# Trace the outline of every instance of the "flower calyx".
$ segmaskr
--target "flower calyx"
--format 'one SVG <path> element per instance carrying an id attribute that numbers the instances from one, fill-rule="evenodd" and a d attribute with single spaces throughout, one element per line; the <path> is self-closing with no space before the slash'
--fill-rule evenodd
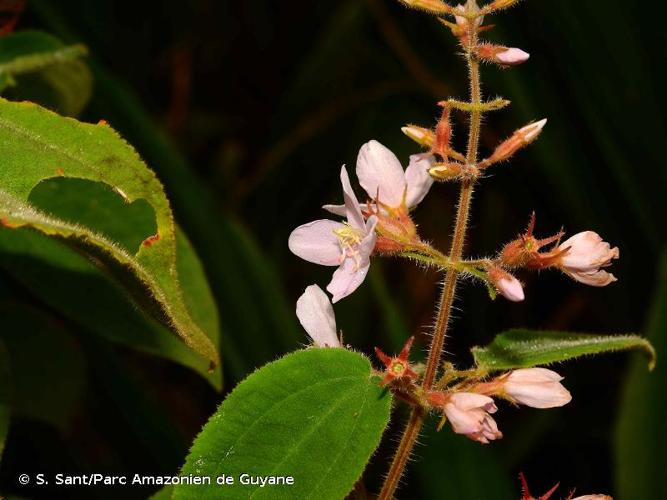
<path id="1" fill-rule="evenodd" d="M 538 239 L 533 236 L 536 218 L 533 211 L 526 231 L 514 240 L 506 244 L 502 249 L 498 260 L 503 266 L 511 269 L 516 268 L 543 269 L 555 265 L 559 260 L 567 251 L 567 249 L 559 248 L 558 245 L 565 232 L 560 231 L 554 235 L 543 239 Z M 554 242 L 554 246 L 550 251 L 544 252 L 540 252 L 541 248 Z"/>
<path id="2" fill-rule="evenodd" d="M 398 356 L 389 356 L 377 347 L 375 347 L 375 352 L 378 358 L 385 366 L 384 376 L 380 383 L 381 387 L 389 384 L 396 385 L 410 385 L 417 381 L 419 377 L 417 373 L 409 363 L 409 355 L 415 336 L 411 336 L 406 342 Z"/>

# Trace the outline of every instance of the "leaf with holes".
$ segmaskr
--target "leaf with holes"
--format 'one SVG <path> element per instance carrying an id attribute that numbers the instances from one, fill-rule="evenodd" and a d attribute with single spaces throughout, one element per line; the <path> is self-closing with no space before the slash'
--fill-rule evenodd
<path id="1" fill-rule="evenodd" d="M 636 335 L 601 335 L 572 333 L 568 332 L 513 329 L 502 333 L 496 336 L 492 343 L 485 347 L 474 347 L 472 351 L 476 364 L 480 369 L 488 371 L 531 367 L 565 361 L 583 356 L 628 350 L 643 350 L 649 358 L 649 370 L 655 365 L 655 352 L 649 341 Z"/>
<path id="2" fill-rule="evenodd" d="M 121 286 L 133 299 L 136 304 L 167 327 L 214 367 L 218 364 L 218 353 L 214 344 L 192 317 L 182 296 L 176 264 L 176 238 L 175 225 L 169 203 L 160 183 L 135 152 L 116 132 L 105 124 L 91 125 L 64 118 L 33 104 L 0 101 L 0 231 L 7 231 L 26 228 L 64 243 L 87 257 Z M 128 203 L 143 199 L 153 208 L 156 221 L 156 233 L 146 237 L 136 250 L 128 251 L 108 237 L 80 224 L 62 220 L 35 208 L 28 201 L 32 190 L 42 181 L 54 177 L 78 178 L 107 184 Z"/>
<path id="3" fill-rule="evenodd" d="M 174 498 L 193 499 L 299 498 L 330 499 L 344 498 L 361 475 L 389 420 L 391 398 L 388 392 L 381 389 L 368 361 L 363 355 L 344 349 L 322 349 L 312 348 L 293 353 L 258 370 L 238 385 L 221 405 L 196 439 L 182 471 L 183 476 L 190 474 L 215 478 L 224 475 L 234 478 L 233 485 L 192 485 L 180 485 L 175 488 Z M 253 478 L 253 484 L 242 484 L 241 474 L 251 477 L 292 476 L 294 483 L 261 487 Z"/>

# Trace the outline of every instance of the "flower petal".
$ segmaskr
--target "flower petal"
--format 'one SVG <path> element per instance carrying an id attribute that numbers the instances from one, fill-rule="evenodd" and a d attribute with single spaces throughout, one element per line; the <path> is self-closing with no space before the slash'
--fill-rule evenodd
<path id="1" fill-rule="evenodd" d="M 329 204 L 322 206 L 323 209 L 333 214 L 344 217 L 346 216 L 346 207 L 343 203 L 343 205 L 338 205 Z"/>
<path id="2" fill-rule="evenodd" d="M 334 232 L 336 230 L 345 227 L 342 223 L 324 219 L 311 222 L 298 227 L 291 233 L 288 242 L 289 249 L 296 255 L 307 261 L 322 265 L 331 266 L 336 266 L 340 264 L 341 257 L 342 253 L 338 238 Z"/>
<path id="3" fill-rule="evenodd" d="M 462 410 L 469 410 L 477 408 L 481 408 L 491 413 L 495 413 L 497 409 L 492 398 L 488 396 L 476 393 L 462 392 L 459 392 L 452 394 L 450 401 Z"/>
<path id="4" fill-rule="evenodd" d="M 613 282 L 617 281 L 617 279 L 613 274 L 603 270 L 594 270 L 590 272 L 572 271 L 567 268 L 563 268 L 563 271 L 573 279 L 584 284 L 591 286 L 601 287 L 606 286 Z"/>
<path id="5" fill-rule="evenodd" d="M 609 265 L 610 261 L 619 257 L 619 253 L 618 248 L 611 248 L 610 244 L 606 242 L 596 233 L 592 231 L 585 231 L 574 235 L 559 245 L 559 249 L 570 248 L 561 259 L 562 266 L 570 268 L 570 270 L 591 271 L 603 266 Z"/>
<path id="6" fill-rule="evenodd" d="M 350 258 L 346 258 L 342 265 L 334 272 L 332 279 L 326 289 L 333 295 L 332 302 L 335 303 L 349 295 L 357 289 L 364 280 L 368 272 L 370 265 L 370 260 L 358 266 L 354 259 Z"/>
<path id="7" fill-rule="evenodd" d="M 364 220 L 358 200 L 351 186 L 345 166 L 342 166 L 340 177 L 343 190 L 346 216 L 349 224 L 354 228 L 359 229 L 363 229 L 365 226 Z"/>
<path id="8" fill-rule="evenodd" d="M 405 175 L 398 159 L 390 150 L 375 140 L 372 140 L 361 147 L 358 155 L 356 171 L 359 182 L 372 200 L 378 197 L 381 202 L 391 207 L 399 207 L 402 203 L 406 186 Z"/>
<path id="9" fill-rule="evenodd" d="M 429 174 L 429 170 L 434 164 L 435 160 L 433 154 L 423 154 L 411 155 L 409 164 L 405 172 L 405 179 L 407 184 L 406 205 L 410 209 L 419 204 L 424 198 L 430 189 L 434 181 L 433 177 Z"/>
<path id="10" fill-rule="evenodd" d="M 301 324 L 313 341 L 313 344 L 318 347 L 340 347 L 340 343 L 336 332 L 336 325 L 334 313 L 332 305 L 327 295 L 316 285 L 312 285 L 308 287 L 297 301 L 296 306 L 296 314 Z"/>
<path id="11" fill-rule="evenodd" d="M 481 430 L 481 426 L 484 416 L 484 412 L 477 410 L 463 410 L 457 407 L 455 404 L 450 403 L 445 405 L 444 410 L 445 414 L 451 425 L 455 433 L 460 434 L 470 434 L 478 432 Z"/>

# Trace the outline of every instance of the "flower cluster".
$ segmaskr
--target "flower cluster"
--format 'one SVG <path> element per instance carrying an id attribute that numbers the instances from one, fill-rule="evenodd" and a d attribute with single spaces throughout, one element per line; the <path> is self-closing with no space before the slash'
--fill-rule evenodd
<path id="1" fill-rule="evenodd" d="M 580 283 L 600 287 L 617 280 L 607 269 L 620 253 L 594 231 L 583 231 L 564 240 L 564 231 L 543 239 L 534 236 L 535 216 L 531 218 L 527 229 L 491 256 L 478 259 L 464 259 L 470 205 L 475 184 L 486 176 L 489 169 L 496 167 L 539 138 L 546 124 L 546 119 L 537 120 L 518 128 L 485 156 L 478 155 L 483 114 L 504 108 L 510 101 L 500 98 L 484 102 L 479 78 L 480 63 L 490 63 L 506 68 L 526 62 L 530 55 L 521 49 L 482 41 L 479 35 L 493 27 L 484 23 L 485 17 L 514 5 L 519 0 L 492 0 L 480 8 L 474 0 L 467 0 L 465 5 L 452 6 L 442 0 L 401 0 L 404 4 L 433 14 L 456 38 L 467 63 L 470 80 L 470 102 L 448 99 L 439 102 L 439 118 L 433 127 L 409 124 L 401 130 L 422 148 L 422 152 L 411 156 L 406 169 L 388 148 L 373 139 L 362 146 L 357 157 L 356 176 L 367 197 L 359 202 L 344 165 L 340 173 L 343 195 L 343 205 L 324 205 L 323 209 L 343 220 L 320 219 L 297 227 L 289 236 L 289 248 L 296 255 L 310 262 L 337 268 L 326 288 L 332 299 L 316 285 L 309 286 L 297 302 L 297 316 L 316 347 L 344 347 L 337 332 L 332 304 L 348 296 L 362 284 L 369 270 L 371 259 L 380 256 L 402 257 L 444 273 L 443 288 L 427 360 L 424 366 L 411 365 L 408 356 L 415 337 L 410 337 L 398 356 L 389 356 L 376 347 L 376 355 L 385 368 L 378 372 L 379 384 L 413 407 L 413 412 L 380 495 L 382 500 L 392 497 L 426 414 L 433 412 L 442 415 L 442 424 L 448 420 L 454 432 L 485 444 L 503 437 L 493 416 L 498 412 L 497 400 L 542 409 L 560 407 L 570 402 L 572 396 L 561 383 L 562 377 L 552 370 L 536 367 L 519 368 L 490 376 L 489 368 L 480 365 L 460 372 L 450 363 L 441 364 L 441 357 L 459 276 L 465 276 L 484 283 L 492 299 L 498 294 L 513 302 L 525 300 L 524 287 L 515 274 L 522 270 L 557 269 Z M 411 212 L 426 196 L 435 182 L 460 183 L 460 193 L 450 250 L 446 255 L 421 238 Z M 452 142 L 453 130 L 451 116 L 454 111 L 468 114 L 468 144 L 464 155 Z"/>
<path id="2" fill-rule="evenodd" d="M 424 407 L 442 414 L 450 423 L 454 432 L 464 435 L 473 440 L 486 444 L 503 436 L 492 416 L 498 409 L 493 398 L 503 399 L 513 404 L 542 409 L 560 407 L 570 402 L 572 398 L 568 390 L 560 383 L 563 379 L 557 372 L 543 368 L 530 368 L 513 370 L 488 380 L 483 379 L 477 372 L 453 374 L 453 377 L 464 379 L 454 385 L 439 389 L 421 391 L 416 383 L 419 377 L 416 369 L 409 364 L 408 357 L 413 340 L 412 336 L 407 342 L 398 356 L 389 357 L 376 347 L 376 354 L 385 367 L 381 385 L 389 384 L 393 388 L 416 399 L 422 398 Z M 447 378 L 443 378 L 440 385 L 447 385 Z"/>

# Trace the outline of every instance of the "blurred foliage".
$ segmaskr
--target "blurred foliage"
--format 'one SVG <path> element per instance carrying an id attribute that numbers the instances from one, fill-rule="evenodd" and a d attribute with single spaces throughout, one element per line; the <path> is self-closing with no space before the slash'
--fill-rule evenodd
<path id="1" fill-rule="evenodd" d="M 616 483 L 619 500 L 638 498 L 662 498 L 667 496 L 667 487 L 663 481 L 657 481 L 664 469 L 665 455 L 667 448 L 667 402 L 664 397 L 667 380 L 667 366 L 664 362 L 659 364 L 655 373 L 650 375 L 645 373 L 635 361 L 631 366 L 628 378 L 624 382 L 623 396 L 620 403 L 616 432 Z M 655 298 L 651 308 L 646 327 L 646 334 L 662 352 L 667 352 L 667 252 L 663 256 L 655 290 Z"/>
<path id="2" fill-rule="evenodd" d="M 374 137 L 393 149 L 404 161 L 415 149 L 398 128 L 408 121 L 429 126 L 438 114 L 437 99 L 466 96 L 465 74 L 450 36 L 435 21 L 388 0 L 293 3 L 259 0 L 240 2 L 204 0 L 151 2 L 63 0 L 31 0 L 17 28 L 45 30 L 69 44 L 84 43 L 89 49 L 95 91 L 81 118 L 92 123 L 104 118 L 131 143 L 162 180 L 176 217 L 201 258 L 219 310 L 226 391 L 254 368 L 306 342 L 293 316 L 293 302 L 309 283 L 325 284 L 330 273 L 290 256 L 285 243 L 291 228 L 319 216 L 322 203 L 340 201 L 337 173 L 342 163 L 353 166 L 360 144 Z M 563 225 L 570 233 L 592 228 L 622 250 L 613 270 L 620 281 L 604 289 L 586 288 L 552 272 L 528 277 L 525 303 L 489 302 L 485 290 L 466 284 L 461 287 L 447 352 L 468 365 L 470 346 L 488 344 L 496 333 L 512 327 L 591 332 L 644 332 L 648 303 L 664 309 L 664 287 L 653 293 L 659 252 L 664 248 L 667 174 L 659 147 L 665 136 L 665 105 L 659 94 L 666 83 L 662 65 L 667 34 L 661 24 L 667 6 L 654 3 L 649 16 L 643 3 L 541 2 L 530 0 L 500 17 L 489 37 L 531 52 L 530 63 L 509 71 L 483 68 L 484 89 L 512 100 L 513 106 L 488 118 L 483 139 L 485 150 L 530 120 L 547 116 L 550 121 L 539 141 L 486 179 L 476 195 L 467 250 L 472 256 L 492 253 L 524 227 L 531 211 L 536 209 L 538 234 L 551 234 Z M 0 472 L 0 491 L 53 498 L 55 491 L 17 488 L 16 474 L 34 470 L 68 472 L 175 472 L 182 462 L 187 447 L 221 398 L 194 374 L 154 357 L 138 354 L 88 334 L 94 326 L 45 301 L 37 286 L 19 281 L 7 267 L 0 277 L 0 295 L 55 317 L 82 347 L 88 365 L 85 391 L 72 418 L 76 434 L 19 415 L 12 423 Z M 612 432 L 628 355 L 619 354 L 560 366 L 574 403 L 554 412 L 502 407 L 497 417 L 506 439 L 483 449 L 452 435 L 423 436 L 426 446 L 419 448 L 400 497 L 441 498 L 448 490 L 472 498 L 516 498 L 518 471 L 525 472 L 534 491 L 545 491 L 556 482 L 580 492 L 614 492 L 613 449 L 627 450 L 614 444 Z M 369 353 L 375 345 L 398 349 L 410 331 L 424 347 L 438 290 L 436 276 L 395 262 L 382 262 L 359 291 L 335 307 L 347 343 Z M 448 185 L 437 186 L 415 214 L 423 234 L 446 249 L 457 191 Z M 368 491 L 376 491 L 402 422 L 399 413 L 365 475 Z M 649 422 L 661 415 L 667 386 L 660 376 L 640 403 Z M 119 294 L 108 294 L 102 302 L 140 331 L 147 330 Z M 73 498 L 111 498 L 109 491 L 58 491 Z M 82 274 L 72 271 L 49 278 L 48 283 L 76 283 Z M 469 460 L 480 468 L 478 479 L 457 472 Z M 657 337 L 658 371 L 667 350 Z M 456 121 L 455 141 L 464 141 L 463 121 Z M 128 489 L 127 498 L 149 494 Z"/>
<path id="3" fill-rule="evenodd" d="M 9 97 L 19 97 L 26 100 L 36 101 L 64 115 L 77 116 L 87 104 L 92 92 L 92 79 L 89 68 L 81 59 L 88 52 L 84 45 L 65 46 L 57 39 L 45 33 L 33 31 L 23 31 L 0 38 L 0 87 Z"/>

